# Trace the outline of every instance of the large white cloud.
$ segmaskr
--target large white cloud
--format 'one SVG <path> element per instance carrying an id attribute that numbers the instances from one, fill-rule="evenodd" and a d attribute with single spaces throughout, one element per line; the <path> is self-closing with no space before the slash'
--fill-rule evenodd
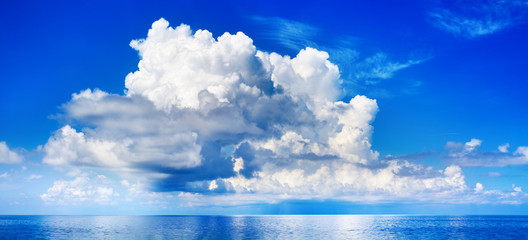
<path id="1" fill-rule="evenodd" d="M 422 199 L 442 201 L 455 194 L 465 194 L 474 190 L 466 187 L 463 172 L 455 164 L 440 171 L 402 160 L 380 161 L 378 152 L 371 149 L 372 123 L 378 110 L 377 102 L 364 96 L 357 96 L 347 101 L 339 101 L 342 95 L 340 74 L 337 66 L 328 60 L 329 54 L 310 48 L 303 49 L 294 57 L 258 51 L 249 37 L 240 32 L 234 35 L 226 33 L 216 39 L 206 30 L 199 30 L 193 33 L 186 24 L 172 29 L 167 21 L 160 19 L 153 24 L 145 39 L 132 41 L 131 46 L 139 52 L 141 58 L 137 71 L 126 76 L 126 95 L 109 94 L 100 90 L 87 90 L 74 94 L 71 101 L 63 105 L 63 117 L 69 124 L 56 131 L 42 148 L 45 154 L 42 162 L 53 165 L 110 170 L 145 183 L 152 191 L 181 191 L 184 196 L 234 196 L 251 199 L 322 198 L 338 198 L 352 201 L 402 199 Z M 52 201 L 60 196 L 78 201 L 89 195 L 75 190 L 86 181 L 80 178 L 72 182 L 57 182 L 42 198 Z M 479 147 L 475 142 L 467 147 Z"/>
<path id="2" fill-rule="evenodd" d="M 19 163 L 23 161 L 23 157 L 19 154 L 9 149 L 9 148 L 6 143 L 6 142 L 1 141 L 3 142 L 0 142 L 0 164 L 12 164 Z"/>

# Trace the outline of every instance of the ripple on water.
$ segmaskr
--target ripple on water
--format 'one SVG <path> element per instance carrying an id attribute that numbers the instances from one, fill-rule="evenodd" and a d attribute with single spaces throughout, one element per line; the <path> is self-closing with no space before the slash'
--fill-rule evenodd
<path id="1" fill-rule="evenodd" d="M 0 238 L 5 239 L 43 238 L 58 239 L 289 239 L 434 239 L 528 239 L 528 216 L 383 216 L 361 215 L 302 215 L 288 216 L 281 215 L 277 216 L 0 216 Z"/>

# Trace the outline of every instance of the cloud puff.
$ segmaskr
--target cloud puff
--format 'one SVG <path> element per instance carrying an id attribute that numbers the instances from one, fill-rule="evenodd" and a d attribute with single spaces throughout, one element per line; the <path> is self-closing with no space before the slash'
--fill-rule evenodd
<path id="1" fill-rule="evenodd" d="M 17 153 L 9 149 L 9 148 L 6 143 L 7 142 L 0 142 L 0 164 L 14 164 L 19 163 L 23 161 L 23 157 Z"/>
<path id="2" fill-rule="evenodd" d="M 271 201 L 292 198 L 335 198 L 354 201 L 398 199 L 417 199 L 443 201 L 454 194 L 463 194 L 473 190 L 466 187 L 463 173 L 456 164 L 439 171 L 403 160 L 379 160 L 379 153 L 371 148 L 372 125 L 378 110 L 377 101 L 358 95 L 345 102 L 340 100 L 342 93 L 339 68 L 329 60 L 329 53 L 309 47 L 301 50 L 295 57 L 258 51 L 249 37 L 242 33 L 232 34 L 226 33 L 215 39 L 206 29 L 192 32 L 186 24 L 172 29 L 167 21 L 161 19 L 153 23 L 146 38 L 132 41 L 131 46 L 138 51 L 141 58 L 137 70 L 126 77 L 126 95 L 119 95 L 88 89 L 72 95 L 72 99 L 62 106 L 62 117 L 68 124 L 57 130 L 40 149 L 44 152 L 43 162 L 51 165 L 78 168 L 104 169 L 141 182 L 151 191 L 163 192 L 178 191 L 183 199 L 204 197 L 235 196 L 240 199 L 265 200 Z M 115 190 L 92 184 L 88 178 L 81 176 L 71 181 L 57 181 L 41 198 L 47 202 L 83 202 L 100 193 L 104 202 L 115 194 Z M 474 141 L 459 147 L 464 151 L 471 152 L 481 143 Z M 134 185 L 126 181 L 121 184 L 134 192 Z"/>
<path id="3" fill-rule="evenodd" d="M 480 1 L 469 3 L 465 3 L 454 7 L 458 8 L 439 8 L 429 13 L 433 23 L 437 27 L 455 35 L 467 38 L 473 38 L 494 33 L 525 21 L 528 8 L 527 2 L 523 0 L 518 0 L 506 1 L 495 0 L 491 1 Z"/>
<path id="4" fill-rule="evenodd" d="M 81 176 L 74 179 L 75 180 L 67 181 L 63 180 L 55 181 L 53 186 L 48 189 L 47 193 L 40 195 L 41 199 L 47 204 L 53 205 L 76 204 L 90 203 L 94 202 L 103 204 L 112 202 L 115 197 L 120 196 L 112 187 L 108 187 L 108 179 L 103 175 L 99 175 L 95 180 L 85 176 Z"/>
<path id="5" fill-rule="evenodd" d="M 506 144 L 498 146 L 498 150 L 503 153 L 507 153 L 508 151 L 508 147 L 509 149 L 510 145 L 511 144 L 507 143 Z"/>
<path id="6" fill-rule="evenodd" d="M 498 146 L 499 151 L 483 152 L 477 150 L 481 145 L 482 141 L 478 139 L 471 139 L 470 141 L 465 143 L 455 142 L 447 142 L 444 148 L 449 151 L 445 158 L 448 163 L 452 164 L 456 164 L 460 166 L 472 167 L 487 166 L 485 167 L 497 166 L 501 167 L 513 165 L 524 165 L 528 164 L 528 147 L 523 146 L 519 146 L 515 152 L 511 153 L 507 151 L 509 144 Z"/>

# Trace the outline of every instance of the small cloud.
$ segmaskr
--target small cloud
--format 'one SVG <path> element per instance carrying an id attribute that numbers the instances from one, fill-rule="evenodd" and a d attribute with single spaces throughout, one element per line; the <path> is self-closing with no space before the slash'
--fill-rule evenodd
<path id="1" fill-rule="evenodd" d="M 10 176 L 7 172 L 2 173 L 4 174 L 0 174 L 0 178 L 6 178 Z"/>
<path id="2" fill-rule="evenodd" d="M 119 183 L 122 183 L 120 184 L 127 188 L 129 188 L 131 184 L 130 185 L 129 181 L 125 180 L 123 180 Z"/>
<path id="3" fill-rule="evenodd" d="M 503 175 L 499 172 L 488 172 L 487 175 L 489 177 L 498 178 L 496 177 L 500 177 Z"/>
<path id="4" fill-rule="evenodd" d="M 516 186 L 513 184 L 512 183 L 513 192 L 510 193 L 510 195 L 515 197 L 516 196 L 521 195 L 519 194 L 523 194 L 522 188 L 518 186 Z"/>
<path id="5" fill-rule="evenodd" d="M 43 177 L 40 175 L 32 174 L 26 179 L 29 181 L 37 179 L 41 179 Z"/>
<path id="6" fill-rule="evenodd" d="M 509 149 L 510 145 L 511 144 L 507 143 L 503 145 L 500 145 L 498 148 L 499 151 L 503 153 L 507 153 L 508 151 L 508 147 Z"/>
<path id="7" fill-rule="evenodd" d="M 478 139 L 473 139 L 475 138 L 471 139 L 468 143 L 467 141 L 464 146 L 465 146 L 465 150 L 468 151 L 472 151 L 481 146 L 482 141 Z"/>
<path id="8" fill-rule="evenodd" d="M 474 188 L 475 192 L 482 192 L 484 188 L 482 184 L 480 183 L 476 183 L 475 190 Z"/>
<path id="9" fill-rule="evenodd" d="M 6 143 L 7 142 L 0 142 L 0 164 L 14 164 L 19 163 L 23 161 L 23 157 L 17 153 L 9 149 L 9 148 Z"/>

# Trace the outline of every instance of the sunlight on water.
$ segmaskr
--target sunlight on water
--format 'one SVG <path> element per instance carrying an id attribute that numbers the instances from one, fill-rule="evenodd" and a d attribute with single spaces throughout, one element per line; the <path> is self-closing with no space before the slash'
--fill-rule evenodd
<path id="1" fill-rule="evenodd" d="M 380 216 L 358 215 L 299 215 L 293 216 L 280 215 L 276 216 L 0 216 L 0 239 L 25 239 L 29 238 L 48 239 L 528 239 L 528 216 Z"/>

